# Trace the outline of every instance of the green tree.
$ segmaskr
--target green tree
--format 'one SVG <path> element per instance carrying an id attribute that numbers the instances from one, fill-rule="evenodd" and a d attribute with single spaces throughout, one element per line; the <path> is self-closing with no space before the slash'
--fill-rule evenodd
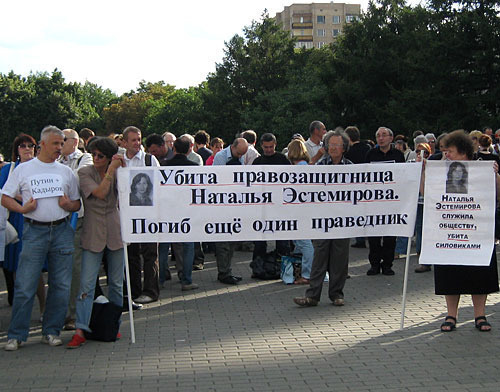
<path id="1" fill-rule="evenodd" d="M 118 132 L 121 133 L 125 127 L 132 125 L 137 127 L 143 131 L 146 136 L 145 127 L 145 120 L 150 109 L 155 106 L 155 102 L 160 101 L 168 97 L 175 91 L 175 87 L 167 84 L 162 81 L 154 83 L 142 81 L 136 91 L 130 91 L 129 93 L 123 94 L 119 101 L 103 109 L 103 117 L 105 124 L 105 128 L 108 133 Z"/>
<path id="2" fill-rule="evenodd" d="M 86 126 L 100 134 L 104 133 L 105 127 L 105 123 L 103 117 L 104 108 L 108 107 L 114 103 L 118 103 L 118 97 L 111 90 L 102 88 L 102 87 L 88 81 L 87 81 L 82 85 L 78 85 L 74 92 L 75 102 L 77 109 L 74 113 L 74 117 L 70 122 L 70 127 L 78 130 Z"/>
<path id="3" fill-rule="evenodd" d="M 237 132 L 245 128 L 256 128 L 250 123 L 251 117 L 243 114 L 247 110 L 258 110 L 259 103 L 265 104 L 267 96 L 279 89 L 288 86 L 288 74 L 294 55 L 294 41 L 290 38 L 289 34 L 281 29 L 265 11 L 260 22 L 253 21 L 251 26 L 243 28 L 243 36 L 236 35 L 226 44 L 225 53 L 222 63 L 216 65 L 216 72 L 208 76 L 206 85 L 201 90 L 204 111 L 207 115 L 207 126 L 210 131 L 215 130 L 228 141 L 232 140 Z"/>
<path id="4" fill-rule="evenodd" d="M 169 95 L 153 102 L 145 119 L 145 126 L 148 133 L 161 133 L 169 131 L 177 135 L 188 133 L 194 134 L 197 130 L 206 128 L 206 124 L 202 110 L 202 102 L 198 88 L 192 87 L 186 89 L 177 89 Z"/>

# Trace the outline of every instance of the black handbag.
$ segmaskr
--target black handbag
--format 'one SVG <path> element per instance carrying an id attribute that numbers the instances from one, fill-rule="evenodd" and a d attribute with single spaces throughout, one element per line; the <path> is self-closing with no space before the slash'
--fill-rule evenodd
<path id="1" fill-rule="evenodd" d="M 85 331 L 85 335 L 86 339 L 109 342 L 116 341 L 119 330 L 121 314 L 122 314 L 122 307 L 110 302 L 105 303 L 94 303 L 93 306 L 89 327 L 92 332 Z"/>

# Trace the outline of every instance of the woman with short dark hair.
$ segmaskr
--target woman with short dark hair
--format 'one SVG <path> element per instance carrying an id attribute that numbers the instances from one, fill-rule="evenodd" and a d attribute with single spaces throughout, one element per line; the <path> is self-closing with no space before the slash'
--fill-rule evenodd
<path id="1" fill-rule="evenodd" d="M 470 294 L 472 298 L 475 321 L 475 326 L 479 331 L 486 332 L 491 330 L 491 325 L 487 322 L 485 314 L 485 305 L 488 294 L 499 291 L 496 250 L 494 246 L 489 266 L 440 265 L 434 265 L 435 283 L 435 294 L 445 296 L 447 307 L 447 316 L 441 326 L 441 331 L 450 332 L 456 328 L 459 301 L 462 294 Z M 447 159 L 453 161 L 452 165 L 465 168 L 464 163 L 456 161 L 468 161 L 472 159 L 474 150 L 472 140 L 461 130 L 450 133 L 444 140 Z M 496 173 L 497 190 L 500 177 Z"/>
<path id="2" fill-rule="evenodd" d="M 93 158 L 93 165 L 84 166 L 78 172 L 81 194 L 85 212 L 81 237 L 82 257 L 80 288 L 76 306 L 76 332 L 66 348 L 78 348 L 86 342 L 84 331 L 92 332 L 89 327 L 94 298 L 95 285 L 102 259 L 105 254 L 108 265 L 107 273 L 108 281 L 108 298 L 110 302 L 121 308 L 123 304 L 123 284 L 124 258 L 123 243 L 121 237 L 118 207 L 118 193 L 115 175 L 118 167 L 125 166 L 123 156 L 117 154 L 118 146 L 114 140 L 100 137 L 92 141 L 88 146 Z"/>

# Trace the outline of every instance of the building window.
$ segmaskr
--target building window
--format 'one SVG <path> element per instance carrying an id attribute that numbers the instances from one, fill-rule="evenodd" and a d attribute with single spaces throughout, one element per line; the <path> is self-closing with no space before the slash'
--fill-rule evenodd
<path id="1" fill-rule="evenodd" d="M 306 48 L 304 49 L 309 49 L 313 48 L 313 42 L 296 42 L 295 44 L 295 48 L 297 49 Z"/>
<path id="2" fill-rule="evenodd" d="M 346 23 L 349 23 L 355 21 L 359 19 L 359 16 L 355 15 L 346 15 Z"/>
<path id="3" fill-rule="evenodd" d="M 341 23 L 340 16 L 341 15 L 334 15 L 333 18 L 333 24 L 339 24 Z"/>
<path id="4" fill-rule="evenodd" d="M 323 37 L 327 34 L 326 33 L 325 29 L 318 29 L 317 32 L 317 36 L 319 37 Z"/>
<path id="5" fill-rule="evenodd" d="M 332 31 L 332 35 L 333 37 L 337 37 L 340 33 L 340 30 L 338 29 L 333 29 Z"/>
<path id="6" fill-rule="evenodd" d="M 318 48 L 321 48 L 327 44 L 324 42 L 318 42 Z"/>
<path id="7" fill-rule="evenodd" d="M 304 23 L 304 17 L 301 16 L 300 19 L 300 23 Z"/>
<path id="8" fill-rule="evenodd" d="M 320 24 L 325 24 L 325 16 L 323 15 L 318 15 L 317 18 L 317 23 Z"/>

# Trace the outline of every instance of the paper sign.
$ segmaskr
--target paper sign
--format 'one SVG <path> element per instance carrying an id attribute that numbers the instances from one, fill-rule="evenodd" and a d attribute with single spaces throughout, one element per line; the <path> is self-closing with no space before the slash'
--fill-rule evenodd
<path id="1" fill-rule="evenodd" d="M 458 265 L 486 266 L 490 264 L 494 243 L 495 189 L 495 177 L 493 167 L 493 161 L 428 161 L 426 167 L 423 225 L 422 250 L 419 262 L 423 264 Z"/>
<path id="2" fill-rule="evenodd" d="M 32 195 L 33 199 L 38 199 L 52 197 L 64 196 L 62 176 L 55 174 L 37 174 L 39 175 L 34 175 L 29 178 L 29 183 L 31 187 Z"/>

